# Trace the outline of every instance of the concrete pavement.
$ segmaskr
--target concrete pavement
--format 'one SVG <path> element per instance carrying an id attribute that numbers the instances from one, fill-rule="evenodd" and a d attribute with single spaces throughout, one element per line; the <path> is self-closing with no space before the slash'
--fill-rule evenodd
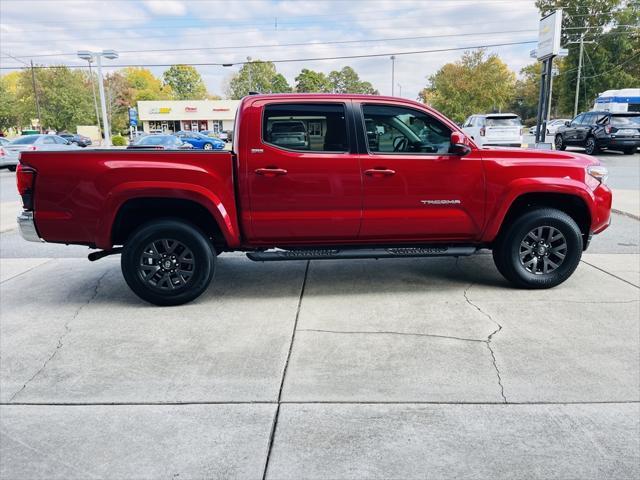
<path id="1" fill-rule="evenodd" d="M 114 257 L 92 264 L 83 259 L 42 259 L 19 266 L 17 258 L 1 284 L 0 441 L 0 477 L 10 478 L 173 478 L 263 478 L 292 478 L 633 478 L 640 475 L 639 407 L 640 403 L 639 254 L 587 255 L 575 275 L 562 286 L 545 292 L 511 289 L 496 272 L 488 255 L 462 259 L 333 261 L 277 263 L 255 264 L 238 255 L 221 255 L 215 282 L 201 300 L 175 309 L 146 306 L 127 290 Z"/>

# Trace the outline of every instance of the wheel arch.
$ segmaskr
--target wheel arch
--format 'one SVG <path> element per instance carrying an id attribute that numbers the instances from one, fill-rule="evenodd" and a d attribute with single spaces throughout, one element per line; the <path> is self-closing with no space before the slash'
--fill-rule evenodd
<path id="1" fill-rule="evenodd" d="M 582 196 L 574 193 L 551 191 L 541 192 L 540 191 L 523 193 L 515 197 L 503 214 L 499 217 L 501 221 L 492 227 L 492 231 L 487 232 L 490 237 L 491 242 L 495 241 L 509 224 L 525 212 L 529 211 L 536 208 L 553 208 L 563 212 L 570 216 L 577 224 L 583 236 L 584 244 L 587 245 L 586 241 L 591 233 L 592 215 L 588 204 Z"/>
<path id="2" fill-rule="evenodd" d="M 187 221 L 197 227 L 209 237 L 217 249 L 223 250 L 229 247 L 223 230 L 212 213 L 202 204 L 190 199 L 163 197 L 137 197 L 125 201 L 117 211 L 111 228 L 110 239 L 112 245 L 123 245 L 134 230 L 141 225 L 150 221 L 163 218 L 173 218 Z"/>

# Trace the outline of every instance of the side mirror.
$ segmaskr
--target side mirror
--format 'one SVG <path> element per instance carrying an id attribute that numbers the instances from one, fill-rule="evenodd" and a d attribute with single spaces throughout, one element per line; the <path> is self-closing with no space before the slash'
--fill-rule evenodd
<path id="1" fill-rule="evenodd" d="M 565 120 L 564 125 L 568 127 L 571 126 L 571 121 L 566 121 Z"/>
<path id="2" fill-rule="evenodd" d="M 471 151 L 471 147 L 466 144 L 466 137 L 461 133 L 455 131 L 451 133 L 450 142 L 450 146 L 449 153 L 451 153 L 459 156 L 463 156 L 468 155 Z"/>

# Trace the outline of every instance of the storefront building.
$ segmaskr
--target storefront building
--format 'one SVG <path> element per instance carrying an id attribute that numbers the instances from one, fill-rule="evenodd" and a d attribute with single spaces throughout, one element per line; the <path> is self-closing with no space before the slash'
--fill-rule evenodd
<path id="1" fill-rule="evenodd" d="M 198 100 L 194 101 L 138 101 L 138 116 L 144 132 L 149 133 L 173 133 L 181 130 L 196 131 L 208 130 L 217 133 L 224 131 L 232 131 L 234 127 L 235 114 L 239 104 L 239 100 Z"/>

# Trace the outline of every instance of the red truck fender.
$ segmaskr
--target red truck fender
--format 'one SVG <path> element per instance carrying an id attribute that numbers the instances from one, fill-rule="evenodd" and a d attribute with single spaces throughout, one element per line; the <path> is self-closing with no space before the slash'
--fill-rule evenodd
<path id="1" fill-rule="evenodd" d="M 114 222 L 119 211 L 126 202 L 132 199 L 143 198 L 172 198 L 192 201 L 206 208 L 214 218 L 229 247 L 238 247 L 240 243 L 240 234 L 235 213 L 235 205 L 232 204 L 232 210 L 227 209 L 224 202 L 214 193 L 202 186 L 189 183 L 164 181 L 142 181 L 119 183 L 106 197 L 104 212 L 100 220 L 96 237 L 96 247 L 106 249 L 112 247 L 112 233 Z"/>
<path id="2" fill-rule="evenodd" d="M 584 183 L 569 177 L 564 178 L 550 177 L 534 177 L 530 178 L 519 178 L 512 181 L 505 187 L 502 195 L 495 199 L 495 207 L 493 211 L 487 211 L 487 221 L 481 241 L 489 243 L 493 241 L 498 234 L 509 210 L 517 199 L 526 194 L 540 194 L 551 193 L 568 195 L 580 198 L 584 203 L 589 211 L 592 224 L 600 220 L 599 213 L 596 209 L 594 193 Z"/>

